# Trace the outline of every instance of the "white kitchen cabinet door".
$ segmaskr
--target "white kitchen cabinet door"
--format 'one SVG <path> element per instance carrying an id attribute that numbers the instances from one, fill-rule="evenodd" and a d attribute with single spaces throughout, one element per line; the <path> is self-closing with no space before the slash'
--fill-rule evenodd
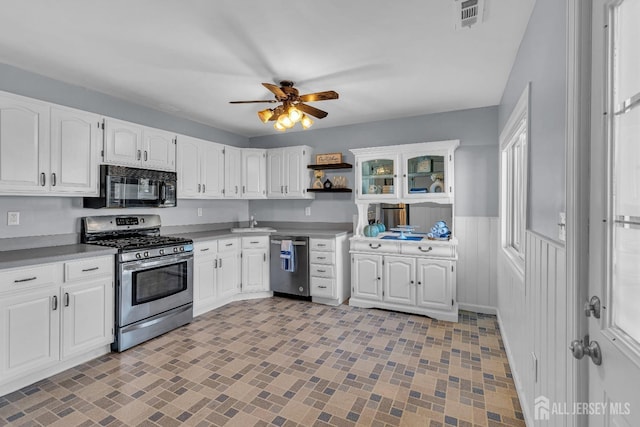
<path id="1" fill-rule="evenodd" d="M 199 198 L 201 189 L 200 176 L 200 145 L 199 141 L 193 138 L 179 136 L 177 143 L 177 172 L 178 198 Z"/>
<path id="2" fill-rule="evenodd" d="M 218 265 L 216 281 L 217 289 L 217 295 L 218 299 L 228 299 L 240 292 L 240 279 L 241 271 L 240 254 L 236 251 L 232 252 L 219 252 L 218 257 Z"/>
<path id="3" fill-rule="evenodd" d="M 143 154 L 142 131 L 142 126 L 127 122 L 109 118 L 105 118 L 105 125 L 104 163 L 140 167 Z"/>
<path id="4" fill-rule="evenodd" d="M 416 259 L 400 256 L 385 256 L 383 270 L 383 285 L 384 291 L 383 300 L 392 303 L 396 303 L 408 305 L 415 305 L 416 294 L 415 287 L 415 271 Z"/>
<path id="5" fill-rule="evenodd" d="M 4 383 L 12 378 L 29 374 L 35 371 L 55 364 L 59 359 L 59 327 L 60 321 L 59 310 L 61 309 L 58 294 L 59 286 L 46 286 L 33 291 L 0 298 L 0 377 Z"/>
<path id="6" fill-rule="evenodd" d="M 62 290 L 61 300 L 62 320 L 62 359 L 66 359 L 78 354 L 91 350 L 102 345 L 109 345 L 113 340 L 113 299 L 113 278 L 109 276 L 76 284 L 64 286 Z"/>
<path id="7" fill-rule="evenodd" d="M 266 150 L 258 149 L 242 149 L 242 198 L 255 199 L 266 198 Z"/>
<path id="8" fill-rule="evenodd" d="M 268 250 L 244 250 L 242 254 L 242 292 L 260 292 L 269 290 L 269 277 Z"/>
<path id="9" fill-rule="evenodd" d="M 382 300 L 382 256 L 378 255 L 358 254 L 352 254 L 352 287 L 353 297 L 378 301 Z"/>
<path id="10" fill-rule="evenodd" d="M 453 262 L 451 261 L 428 259 L 418 259 L 417 266 L 417 305 L 421 307 L 425 307 L 450 310 L 453 304 Z"/>
<path id="11" fill-rule="evenodd" d="M 49 108 L 47 104 L 14 95 L 2 93 L 0 97 L 0 193 L 25 193 L 30 194 L 46 192 L 49 169 Z"/>
<path id="12" fill-rule="evenodd" d="M 225 146 L 224 150 L 225 154 L 225 164 L 224 168 L 225 172 L 225 189 L 224 194 L 226 198 L 241 198 L 242 194 L 241 190 L 242 186 L 242 150 L 239 148 L 229 146 Z"/>
<path id="13" fill-rule="evenodd" d="M 268 177 L 267 182 L 267 198 L 285 198 L 285 151 L 281 149 L 270 149 L 267 153 L 267 173 Z"/>
<path id="14" fill-rule="evenodd" d="M 51 160 L 49 185 L 51 193 L 65 193 L 85 196 L 98 195 L 98 169 L 99 153 L 102 140 L 101 119 L 99 115 L 76 110 L 58 107 L 51 107 Z"/>
<path id="15" fill-rule="evenodd" d="M 306 189 L 309 185 L 309 175 L 305 158 L 305 150 L 308 148 L 298 147 L 293 147 L 284 150 L 284 166 L 283 168 L 284 174 L 285 196 L 289 198 L 303 198 L 306 193 Z"/>
<path id="16" fill-rule="evenodd" d="M 208 306 L 214 305 L 216 299 L 215 280 L 215 270 L 214 266 L 215 260 L 215 248 L 218 243 L 214 241 L 201 244 L 197 244 L 194 249 L 194 315 L 199 315 L 206 311 Z"/>
<path id="17" fill-rule="evenodd" d="M 201 163 L 200 168 L 201 172 L 200 181 L 202 185 L 200 198 L 219 198 L 223 196 L 222 192 L 224 188 L 224 160 L 223 145 L 210 142 L 202 142 L 200 145 L 200 159 Z"/>
<path id="18" fill-rule="evenodd" d="M 145 127 L 143 130 L 143 150 L 141 167 L 158 170 L 176 171 L 176 150 L 175 135 L 169 132 Z"/>

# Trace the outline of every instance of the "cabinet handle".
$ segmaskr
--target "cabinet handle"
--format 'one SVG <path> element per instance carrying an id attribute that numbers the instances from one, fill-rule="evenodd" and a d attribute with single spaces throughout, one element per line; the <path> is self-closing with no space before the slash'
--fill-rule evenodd
<path id="1" fill-rule="evenodd" d="M 323 273 L 325 273 L 327 271 L 325 270 L 318 269 L 317 271 Z"/>
<path id="2" fill-rule="evenodd" d="M 211 249 L 209 248 L 204 248 L 199 250 L 202 252 L 208 251 Z"/>
<path id="3" fill-rule="evenodd" d="M 40 183 L 43 188 L 46 184 L 46 177 L 45 173 L 41 173 L 40 176 Z"/>
<path id="4" fill-rule="evenodd" d="M 250 244 L 258 244 L 261 242 L 257 241 L 250 241 Z"/>
<path id="5" fill-rule="evenodd" d="M 288 194 L 288 185 L 285 185 L 285 194 Z"/>
<path id="6" fill-rule="evenodd" d="M 237 195 L 238 191 L 238 187 L 236 184 L 235 188 L 235 192 Z"/>
<path id="7" fill-rule="evenodd" d="M 141 160 L 141 150 L 137 150 L 137 159 L 138 161 Z"/>
<path id="8" fill-rule="evenodd" d="M 317 287 L 321 289 L 326 289 L 327 287 L 328 286 L 320 285 Z"/>
<path id="9" fill-rule="evenodd" d="M 322 260 L 326 259 L 326 257 L 322 257 L 318 256 L 317 259 Z"/>
<path id="10" fill-rule="evenodd" d="M 202 192 L 205 193 L 206 191 L 206 184 L 202 184 Z"/>
<path id="11" fill-rule="evenodd" d="M 198 184 L 198 190 L 197 190 L 199 194 L 201 191 L 201 184 Z"/>
<path id="12" fill-rule="evenodd" d="M 219 268 L 222 268 L 222 259 L 219 259 L 219 265 L 218 263 Z"/>
<path id="13" fill-rule="evenodd" d="M 99 267 L 97 266 L 95 267 L 88 268 L 86 269 L 82 269 L 82 273 L 83 272 L 95 271 L 99 269 Z"/>
<path id="14" fill-rule="evenodd" d="M 57 296 L 54 295 L 52 298 L 52 310 L 55 311 L 57 310 L 58 306 L 58 300 Z"/>
<path id="15" fill-rule="evenodd" d="M 146 149 L 144 152 L 144 161 L 146 162 L 148 159 L 148 155 Z"/>
<path id="16" fill-rule="evenodd" d="M 69 293 L 65 292 L 65 296 L 64 305 L 66 307 L 68 307 L 70 303 L 70 300 Z"/>
<path id="17" fill-rule="evenodd" d="M 317 245 L 318 247 L 322 247 L 326 246 L 326 244 L 318 243 Z"/>
<path id="18" fill-rule="evenodd" d="M 422 248 L 424 247 L 419 246 L 418 249 L 423 252 L 428 252 L 432 251 L 432 247 L 428 247 L 425 251 L 425 249 Z"/>
<path id="19" fill-rule="evenodd" d="M 52 178 L 52 186 L 56 186 L 57 181 L 56 177 L 56 173 L 52 173 L 51 180 Z"/>
<path id="20" fill-rule="evenodd" d="M 233 243 L 228 243 L 224 245 L 228 247 L 233 245 Z"/>
<path id="21" fill-rule="evenodd" d="M 14 280 L 14 283 L 20 283 L 25 282 L 32 281 L 37 279 L 37 276 L 32 277 L 23 279 L 18 279 Z"/>
<path id="22" fill-rule="evenodd" d="M 281 185 L 281 193 L 284 193 L 284 187 L 285 186 Z"/>
<path id="23" fill-rule="evenodd" d="M 246 188 L 243 184 L 242 189 L 243 194 L 246 193 Z"/>
<path id="24" fill-rule="evenodd" d="M 266 253 L 264 253 L 263 256 L 263 262 L 266 262 Z"/>
<path id="25" fill-rule="evenodd" d="M 374 247 L 373 244 L 369 243 L 370 248 L 375 249 L 377 249 L 381 247 L 381 244 L 376 244 L 378 245 Z"/>
<path id="26" fill-rule="evenodd" d="M 215 259 L 214 268 L 217 269 L 218 267 L 218 259 Z"/>

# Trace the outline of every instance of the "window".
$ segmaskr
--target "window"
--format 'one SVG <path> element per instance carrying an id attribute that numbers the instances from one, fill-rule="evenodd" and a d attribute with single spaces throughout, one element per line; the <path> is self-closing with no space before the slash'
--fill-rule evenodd
<path id="1" fill-rule="evenodd" d="M 501 153 L 501 167 L 500 174 L 501 190 L 500 194 L 501 204 L 501 241 L 503 250 L 522 272 L 524 272 L 525 244 L 527 185 L 528 107 L 529 87 L 527 86 L 510 117 L 500 137 Z"/>

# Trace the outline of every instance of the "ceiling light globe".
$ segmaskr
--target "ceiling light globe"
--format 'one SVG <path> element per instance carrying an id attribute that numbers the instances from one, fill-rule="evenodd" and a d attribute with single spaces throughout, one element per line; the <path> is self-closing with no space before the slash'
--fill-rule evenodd
<path id="1" fill-rule="evenodd" d="M 294 126 L 295 123 L 289 118 L 288 114 L 281 114 L 278 118 L 277 122 L 281 125 L 286 128 L 290 128 Z"/>
<path id="2" fill-rule="evenodd" d="M 313 125 L 313 120 L 306 115 L 304 113 L 301 118 L 301 122 L 302 126 L 305 130 L 309 128 Z"/>
<path id="3" fill-rule="evenodd" d="M 260 111 L 257 113 L 259 118 L 263 123 L 267 123 L 270 120 L 274 113 L 274 109 L 267 109 Z"/>
<path id="4" fill-rule="evenodd" d="M 295 107 L 291 107 L 288 112 L 288 115 L 291 121 L 293 121 L 295 123 L 301 120 L 303 114 L 296 108 Z"/>
<path id="5" fill-rule="evenodd" d="M 277 122 L 274 124 L 274 128 L 279 131 L 285 131 L 287 128 L 282 125 L 281 123 Z"/>

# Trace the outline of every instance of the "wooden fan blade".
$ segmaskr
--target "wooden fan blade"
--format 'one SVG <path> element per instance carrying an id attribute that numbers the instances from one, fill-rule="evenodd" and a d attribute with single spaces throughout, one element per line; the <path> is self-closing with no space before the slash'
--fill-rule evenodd
<path id="1" fill-rule="evenodd" d="M 300 101 L 305 102 L 310 102 L 328 100 L 339 99 L 339 94 L 334 91 L 323 91 L 325 92 L 320 92 L 302 95 L 299 97 Z"/>
<path id="2" fill-rule="evenodd" d="M 275 103 L 279 101 L 273 100 L 254 100 L 252 101 L 231 101 L 228 103 L 232 104 L 236 104 L 255 103 Z"/>
<path id="3" fill-rule="evenodd" d="M 311 106 L 301 103 L 299 103 L 295 105 L 297 109 L 305 113 L 315 117 L 319 119 L 321 119 L 327 116 L 328 114 L 327 112 L 323 111 Z"/>
<path id="4" fill-rule="evenodd" d="M 279 87 L 276 85 L 268 83 L 262 83 L 262 85 L 273 93 L 275 94 L 278 99 L 285 99 L 288 97 L 286 93 Z"/>

